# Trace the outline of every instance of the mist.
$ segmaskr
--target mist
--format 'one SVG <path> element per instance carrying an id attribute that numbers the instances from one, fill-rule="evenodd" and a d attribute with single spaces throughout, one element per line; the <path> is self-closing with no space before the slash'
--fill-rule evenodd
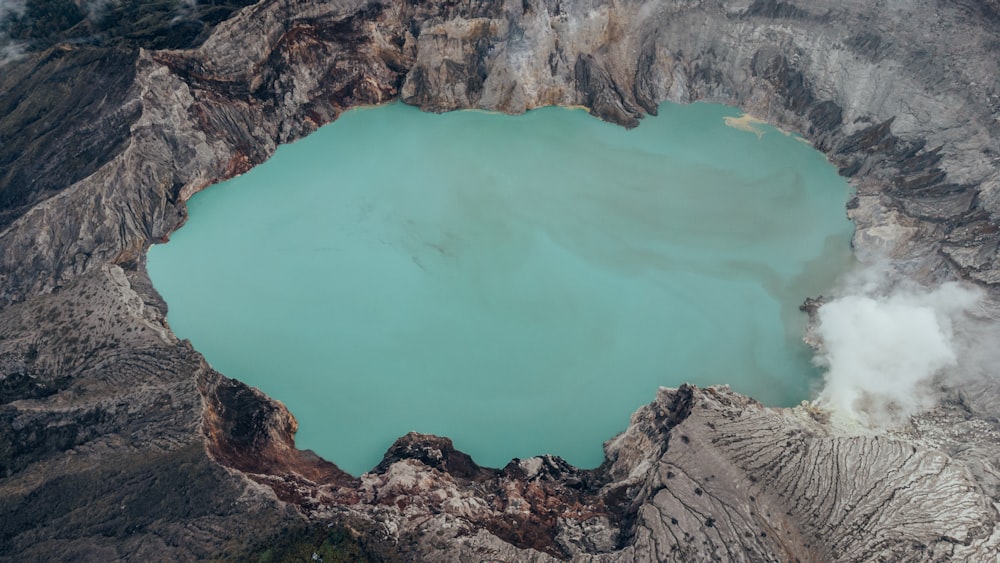
<path id="1" fill-rule="evenodd" d="M 873 426 L 893 425 L 933 406 L 939 397 L 941 385 L 966 379 L 977 366 L 975 350 L 980 346 L 973 324 L 984 323 L 980 315 L 975 315 L 985 294 L 978 287 L 956 282 L 947 282 L 933 288 L 926 288 L 907 283 L 890 283 L 885 268 L 873 265 L 850 276 L 841 297 L 828 301 L 818 309 L 816 333 L 820 343 L 814 362 L 825 369 L 825 384 L 814 404 L 849 416 Z"/>
<path id="2" fill-rule="evenodd" d="M 7 16 L 7 14 L 12 12 L 20 14 L 24 11 L 24 0 L 0 0 L 0 20 Z"/>
<path id="3" fill-rule="evenodd" d="M 24 12 L 24 4 L 23 0 L 0 0 L 0 68 L 9 62 L 19 59 L 25 55 L 25 45 L 10 39 L 4 25 L 8 18 L 11 14 L 18 15 Z"/>

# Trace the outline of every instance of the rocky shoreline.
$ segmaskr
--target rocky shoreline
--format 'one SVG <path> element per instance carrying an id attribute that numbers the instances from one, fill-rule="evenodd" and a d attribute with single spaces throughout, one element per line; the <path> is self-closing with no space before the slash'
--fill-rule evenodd
<path id="1" fill-rule="evenodd" d="M 996 319 L 1000 260 L 1000 6 L 995 2 L 925 0 L 902 7 L 858 2 L 695 1 L 393 2 L 262 0 L 219 23 L 201 46 L 187 50 L 153 50 L 61 44 L 5 67 L 0 84 L 0 303 L 0 559 L 29 560 L 73 555 L 87 560 L 236 558 L 307 521 L 346 529 L 371 558 L 463 560 L 993 560 L 1000 554 L 999 390 L 991 378 L 950 383 L 941 405 L 894 432 L 871 432 L 810 408 L 769 409 L 724 388 L 662 390 L 606 448 L 605 464 L 584 472 L 552 456 L 513 461 L 503 469 L 481 468 L 444 438 L 411 434 L 399 439 L 373 471 L 357 479 L 294 445 L 295 420 L 280 403 L 212 370 L 189 344 L 175 339 L 165 322 L 166 307 L 145 275 L 144 251 L 183 224 L 187 197 L 260 163 L 280 144 L 301 137 L 352 107 L 399 99 L 432 111 L 477 108 L 517 113 L 543 105 L 584 105 L 597 117 L 631 127 L 662 100 L 724 102 L 804 137 L 829 156 L 858 190 L 847 211 L 858 227 L 853 245 L 859 258 L 889 257 L 895 275 L 930 285 L 957 278 L 976 282 L 989 293 L 981 315 Z"/>

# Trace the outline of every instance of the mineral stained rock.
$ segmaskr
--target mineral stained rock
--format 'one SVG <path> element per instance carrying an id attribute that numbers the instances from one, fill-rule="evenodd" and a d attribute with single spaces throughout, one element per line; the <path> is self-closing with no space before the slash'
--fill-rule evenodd
<path id="1" fill-rule="evenodd" d="M 71 557 L 84 560 L 241 558 L 307 521 L 346 529 L 372 558 L 467 560 L 992 561 L 1000 557 L 999 391 L 991 378 L 951 387 L 938 407 L 897 430 L 874 432 L 808 407 L 772 410 L 723 388 L 662 390 L 606 448 L 606 462 L 587 472 L 549 456 L 513 461 L 502 469 L 481 468 L 444 438 L 412 434 L 399 439 L 376 468 L 357 479 L 294 445 L 295 420 L 280 403 L 211 369 L 190 345 L 173 337 L 144 266 L 145 250 L 183 224 L 187 197 L 266 160 L 278 144 L 300 138 L 351 107 L 399 99 L 432 111 L 479 108 L 515 113 L 548 104 L 583 105 L 598 117 L 632 128 L 662 100 L 726 102 L 806 138 L 831 159 L 858 190 L 847 211 L 858 227 L 854 242 L 859 257 L 887 256 L 894 274 L 926 283 L 965 278 L 988 290 L 983 315 L 996 317 L 1000 276 L 1000 5 L 994 0 L 919 0 L 906 2 L 732 0 L 356 1 L 260 0 L 219 23 L 197 48 L 151 51 L 129 43 L 60 43 L 0 68 L 0 499 L 0 559 L 23 561 Z"/>

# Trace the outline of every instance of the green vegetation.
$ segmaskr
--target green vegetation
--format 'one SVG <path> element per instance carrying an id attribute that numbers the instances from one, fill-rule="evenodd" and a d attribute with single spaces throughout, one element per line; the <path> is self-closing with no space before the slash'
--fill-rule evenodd
<path id="1" fill-rule="evenodd" d="M 1 25 L 0 29 L 4 29 L 12 39 L 24 41 L 46 41 L 60 36 L 85 19 L 85 13 L 71 0 L 28 0 L 25 5 L 24 13 L 19 14 L 12 11 Z"/>
<path id="2" fill-rule="evenodd" d="M 123 46 L 153 49 L 180 49 L 194 47 L 201 43 L 216 24 L 226 19 L 237 9 L 254 2 L 250 0 L 198 0 L 191 2 L 180 0 L 113 0 L 97 4 L 90 12 L 71 0 L 27 0 L 23 11 L 8 13 L 0 23 L 0 35 L 6 35 L 10 40 L 26 44 L 29 50 L 42 50 L 58 43 L 87 44 L 101 46 Z"/>
<path id="3" fill-rule="evenodd" d="M 252 549 L 250 553 L 236 558 L 228 558 L 224 561 L 250 561 L 258 563 L 296 563 L 301 562 L 346 563 L 377 561 L 391 561 L 399 559 L 389 548 L 371 541 L 370 534 L 356 534 L 344 527 L 331 525 L 313 524 L 299 527 L 286 528 Z"/>

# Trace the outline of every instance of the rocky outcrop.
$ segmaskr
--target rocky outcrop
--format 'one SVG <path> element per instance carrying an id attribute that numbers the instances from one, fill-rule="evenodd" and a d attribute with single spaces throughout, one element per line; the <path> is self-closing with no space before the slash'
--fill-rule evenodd
<path id="1" fill-rule="evenodd" d="M 375 469 L 357 479 L 294 445 L 295 420 L 280 403 L 212 370 L 188 343 L 176 341 L 164 319 L 166 309 L 144 273 L 145 250 L 183 224 L 187 197 L 265 160 L 279 144 L 303 136 L 351 107 L 397 99 L 435 111 L 472 107 L 516 113 L 548 104 L 585 105 L 597 116 L 630 127 L 661 101 L 724 101 L 808 139 L 831 159 L 858 189 L 847 211 L 857 225 L 854 245 L 859 257 L 889 256 L 896 275 L 928 283 L 961 277 L 981 284 L 991 295 L 981 314 L 997 316 L 1000 185 L 1000 17 L 995 3 L 923 0 L 902 7 L 856 2 L 746 0 L 458 2 L 261 0 L 218 25 L 204 43 L 192 50 L 130 50 L 128 46 L 59 46 L 5 67 L 0 108 L 0 377 L 0 554 L 22 560 L 80 555 L 89 559 L 240 557 L 275 531 L 306 519 L 351 530 L 389 551 L 377 557 L 526 560 L 994 560 L 1000 553 L 998 391 L 990 378 L 955 388 L 939 408 L 890 433 L 874 433 L 809 408 L 769 409 L 723 388 L 662 390 L 606 448 L 606 463 L 584 472 L 550 456 L 514 461 L 502 469 L 481 468 L 443 438 L 409 435 L 398 440 Z M 47 80 L 64 85 L 46 97 L 36 93 Z"/>

